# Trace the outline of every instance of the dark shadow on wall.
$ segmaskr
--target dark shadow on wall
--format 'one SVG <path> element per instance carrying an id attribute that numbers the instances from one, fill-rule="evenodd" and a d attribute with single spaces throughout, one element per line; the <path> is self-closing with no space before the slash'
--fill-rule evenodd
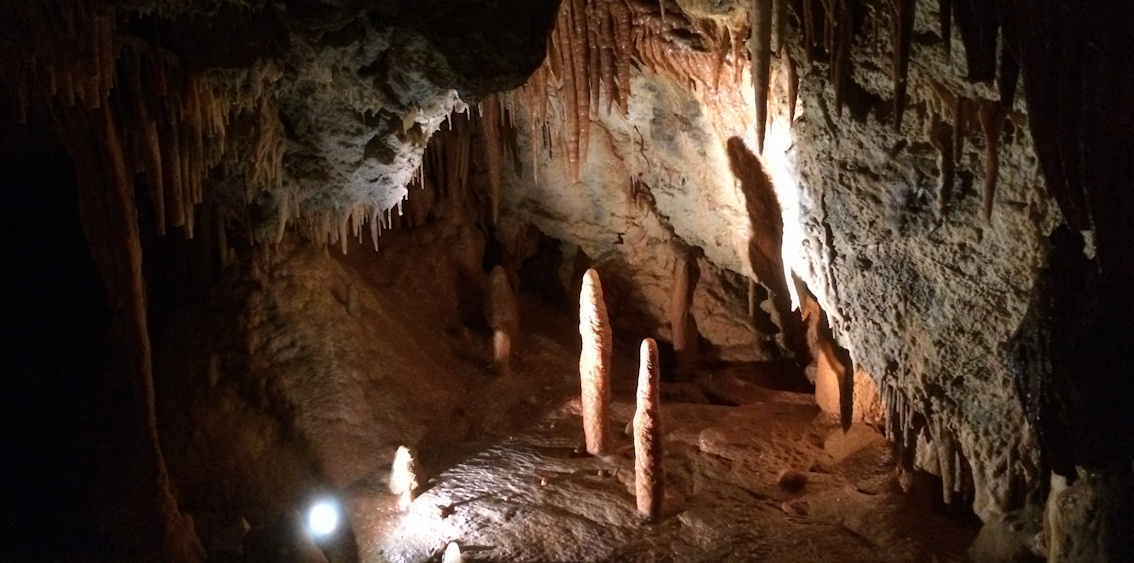
<path id="1" fill-rule="evenodd" d="M 783 333 L 785 345 L 794 354 L 798 366 L 807 366 L 812 360 L 807 344 L 805 326 L 798 312 L 792 310 L 781 254 L 783 234 L 782 210 L 775 194 L 771 180 L 758 157 L 747 148 L 740 137 L 731 137 L 727 143 L 727 152 L 732 172 L 739 180 L 745 198 L 752 234 L 748 247 L 749 258 L 758 280 L 772 291 L 770 297 L 781 323 L 780 329 Z"/>

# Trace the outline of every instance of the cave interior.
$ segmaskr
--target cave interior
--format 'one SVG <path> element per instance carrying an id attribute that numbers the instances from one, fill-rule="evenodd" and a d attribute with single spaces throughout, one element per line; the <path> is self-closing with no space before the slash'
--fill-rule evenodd
<path id="1" fill-rule="evenodd" d="M 1134 557 L 1134 352 L 1134 6 L 1120 0 L 32 0 L 0 4 L 0 324 L 3 560 L 84 562 L 835 561 L 1118 562 Z"/>

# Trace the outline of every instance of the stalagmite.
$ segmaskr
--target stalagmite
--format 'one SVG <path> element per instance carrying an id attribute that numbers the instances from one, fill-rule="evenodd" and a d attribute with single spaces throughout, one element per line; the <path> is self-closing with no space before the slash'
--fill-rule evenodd
<path id="1" fill-rule="evenodd" d="M 768 101 L 770 89 L 771 38 L 773 25 L 772 0 L 752 0 L 750 17 L 751 33 L 750 38 L 751 60 L 751 76 L 755 93 L 757 140 L 758 151 L 762 154 L 763 150 L 768 117 Z"/>
<path id="2" fill-rule="evenodd" d="M 608 421 L 608 412 L 611 392 L 610 385 L 610 369 L 613 340 L 598 272 L 590 268 L 584 275 L 580 297 L 580 331 L 582 342 L 580 361 L 580 374 L 582 393 L 582 410 L 587 452 L 593 455 L 601 455 L 610 451 L 611 439 Z"/>
<path id="3" fill-rule="evenodd" d="M 520 336 L 520 321 L 519 306 L 507 274 L 502 266 L 496 264 L 491 271 L 489 277 L 489 285 L 484 305 L 484 313 L 489 326 L 494 332 L 494 364 L 501 376 L 508 373 L 512 347 L 517 343 Z"/>
<path id="4" fill-rule="evenodd" d="M 399 496 L 399 505 L 403 510 L 407 509 L 417 495 L 424 482 L 417 460 L 417 452 L 405 446 L 399 446 L 392 464 L 388 484 L 390 492 Z"/>
<path id="5" fill-rule="evenodd" d="M 635 460 L 635 487 L 637 511 L 640 517 L 649 522 L 656 521 L 661 517 L 665 487 L 663 460 L 663 439 L 660 402 L 660 370 L 657 345 L 653 339 L 647 338 L 641 343 L 639 373 L 636 398 L 636 409 L 633 421 Z"/>
<path id="6" fill-rule="evenodd" d="M 449 542 L 447 545 L 442 558 L 442 563 L 463 563 L 465 560 L 459 545 L 455 542 Z"/>
<path id="7" fill-rule="evenodd" d="M 1004 109 L 998 102 L 985 100 L 981 104 L 978 112 L 985 139 L 985 174 L 982 193 L 983 198 L 982 216 L 986 222 L 990 219 L 998 179 L 999 167 L 999 146 L 1005 115 Z"/>

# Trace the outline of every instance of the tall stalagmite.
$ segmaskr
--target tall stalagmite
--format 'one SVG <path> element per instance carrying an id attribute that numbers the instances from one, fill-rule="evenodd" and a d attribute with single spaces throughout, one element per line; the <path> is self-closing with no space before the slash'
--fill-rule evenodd
<path id="1" fill-rule="evenodd" d="M 664 493 L 663 442 L 660 406 L 660 373 L 657 344 L 653 339 L 648 338 L 642 341 L 640 353 L 640 364 L 637 391 L 637 401 L 633 424 L 635 455 L 635 485 L 637 509 L 640 516 L 647 521 L 656 521 L 661 517 Z"/>
<path id="2" fill-rule="evenodd" d="M 587 452 L 593 455 L 600 455 L 609 452 L 611 445 L 611 438 L 608 421 L 608 412 L 611 395 L 610 382 L 610 369 L 613 340 L 598 273 L 595 269 L 588 269 L 584 276 L 580 298 L 580 333 L 582 341 L 580 360 L 580 374 L 582 393 L 582 410 Z"/>

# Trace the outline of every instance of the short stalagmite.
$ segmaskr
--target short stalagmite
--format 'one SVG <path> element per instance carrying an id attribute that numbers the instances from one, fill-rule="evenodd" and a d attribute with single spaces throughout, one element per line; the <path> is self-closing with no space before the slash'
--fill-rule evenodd
<path id="1" fill-rule="evenodd" d="M 494 355 L 493 353 L 494 368 L 499 376 L 510 376 L 511 372 L 510 362 L 511 354 L 511 339 L 505 330 L 495 329 L 493 336 L 493 341 Z"/>
<path id="2" fill-rule="evenodd" d="M 640 364 L 637 391 L 637 405 L 633 421 L 635 456 L 635 483 L 637 510 L 640 516 L 647 521 L 656 521 L 661 517 L 664 492 L 664 478 L 662 433 L 660 403 L 660 374 L 657 343 L 652 339 L 648 338 L 642 341 L 640 356 Z"/>
<path id="3" fill-rule="evenodd" d="M 405 446 L 400 446 L 397 451 L 392 466 L 388 484 L 390 492 L 399 496 L 399 505 L 404 511 L 414 499 L 419 491 L 424 480 L 420 476 L 420 470 L 416 461 L 417 455 L 414 450 Z"/>
<path id="4" fill-rule="evenodd" d="M 581 399 L 583 420 L 587 452 L 593 455 L 600 455 L 609 452 L 611 445 L 611 438 L 608 421 L 608 412 L 611 394 L 610 385 L 610 369 L 612 350 L 612 334 L 603 297 L 600 279 L 596 270 L 590 268 L 584 275 L 580 298 L 580 332 L 582 343 L 580 359 Z"/>
<path id="5" fill-rule="evenodd" d="M 497 265 L 492 270 L 489 277 L 489 285 L 484 307 L 486 320 L 493 331 L 494 367 L 500 375 L 507 375 L 510 371 L 510 364 L 512 349 L 519 337 L 520 323 L 519 306 L 507 274 L 501 265 Z"/>

